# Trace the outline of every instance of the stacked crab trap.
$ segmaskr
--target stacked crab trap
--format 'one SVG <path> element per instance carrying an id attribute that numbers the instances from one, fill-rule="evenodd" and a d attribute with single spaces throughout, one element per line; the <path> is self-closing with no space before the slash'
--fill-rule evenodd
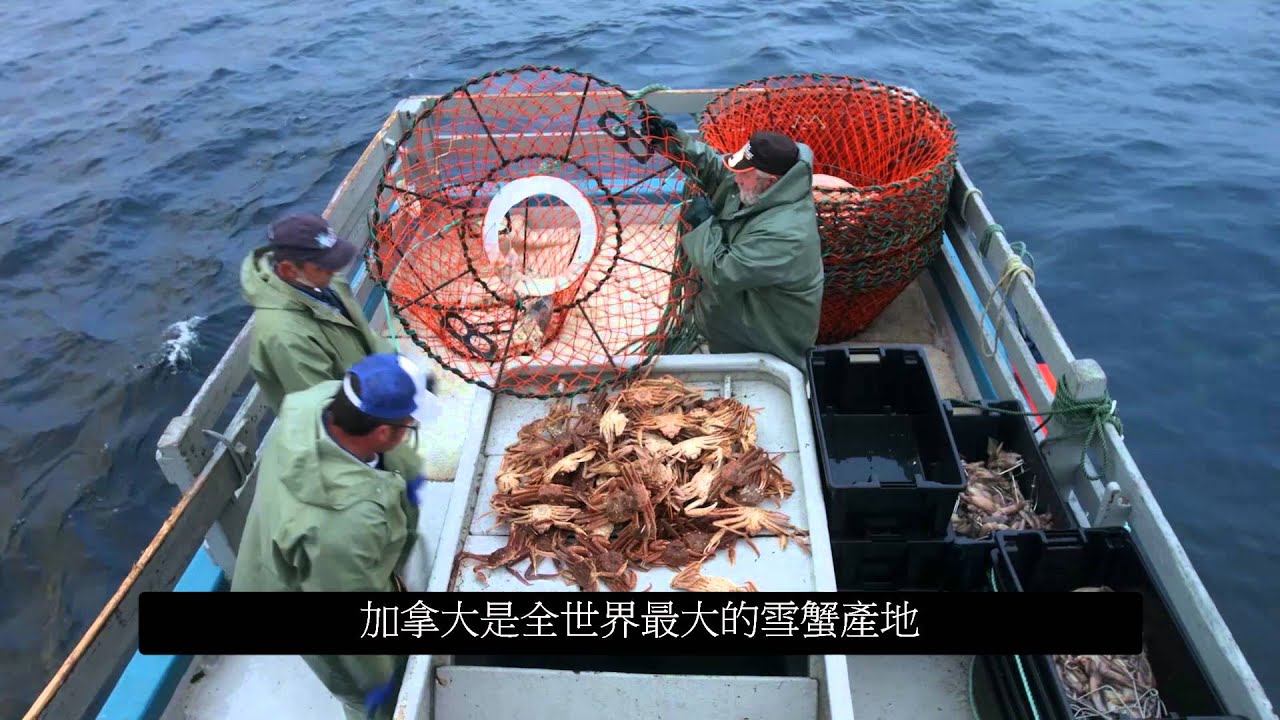
<path id="1" fill-rule="evenodd" d="M 842 343 L 867 327 L 927 267 L 941 247 L 945 214 L 956 158 L 956 132 L 950 120 L 936 106 L 909 90 L 861 78 L 833 75 L 806 74 L 768 77 L 732 87 L 714 98 L 699 117 L 699 126 L 708 143 L 721 152 L 732 152 L 746 142 L 752 132 L 766 129 L 784 133 L 813 149 L 815 164 L 814 193 L 826 275 L 818 344 Z"/>

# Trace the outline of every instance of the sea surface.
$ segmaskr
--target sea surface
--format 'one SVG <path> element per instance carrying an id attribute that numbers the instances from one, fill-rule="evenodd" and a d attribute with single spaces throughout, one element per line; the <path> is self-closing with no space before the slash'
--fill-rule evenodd
<path id="1" fill-rule="evenodd" d="M 958 126 L 962 160 L 1011 240 L 1025 241 L 1035 258 L 1037 287 L 1077 356 L 1096 358 L 1106 371 L 1131 451 L 1244 652 L 1273 698 L 1280 698 L 1280 522 L 1280 393 L 1280 213 L 1280 4 L 1263 0 L 1126 2 L 1084 0 L 740 3 L 721 0 L 578 3 L 458 1 L 274 2 L 251 0 L 196 2 L 0 2 L 0 409 L 0 708 L 11 718 L 28 706 L 113 592 L 178 498 L 153 459 L 158 433 L 188 401 L 248 316 L 237 285 L 237 266 L 275 215 L 294 210 L 320 210 L 399 97 L 442 92 L 486 71 L 530 63 L 576 67 L 623 85 L 724 86 L 779 73 L 824 72 L 859 75 L 914 88 L 948 112 Z"/>

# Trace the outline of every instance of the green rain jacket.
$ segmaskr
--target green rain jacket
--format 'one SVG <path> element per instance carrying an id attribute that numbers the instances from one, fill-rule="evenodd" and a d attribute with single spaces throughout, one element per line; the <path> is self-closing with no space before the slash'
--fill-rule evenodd
<path id="1" fill-rule="evenodd" d="M 231 587 L 231 591 L 355 591 L 390 592 L 399 590 L 393 574 L 400 571 L 417 537 L 418 508 L 408 500 L 406 481 L 414 473 L 389 454 L 384 455 L 385 470 L 374 469 L 338 445 L 329 435 L 323 421 L 323 412 L 342 383 L 328 380 L 309 389 L 287 396 L 261 457 L 256 489 L 238 552 Z M 306 656 L 302 657 L 326 687 L 350 707 L 360 708 L 366 695 L 404 670 L 405 657 L 384 656 Z"/>
<path id="2" fill-rule="evenodd" d="M 340 380 L 351 366 L 371 354 L 397 352 L 391 342 L 372 331 L 346 280 L 335 274 L 330 285 L 356 325 L 330 305 L 308 296 L 279 277 L 272 268 L 269 248 L 258 248 L 243 261 L 240 276 L 243 296 L 254 309 L 250 359 L 251 370 L 269 407 L 277 414 L 284 396 L 329 380 Z M 421 472 L 423 461 L 409 445 L 401 445 L 390 453 L 400 462 L 415 467 L 410 478 Z"/>
<path id="3" fill-rule="evenodd" d="M 327 380 L 341 379 L 348 368 L 370 354 L 396 352 L 389 341 L 374 334 L 355 300 L 349 284 L 339 276 L 334 276 L 331 286 L 355 323 L 326 303 L 310 297 L 282 280 L 272 269 L 269 248 L 258 248 L 243 261 L 240 274 L 243 296 L 254 309 L 250 364 L 261 391 L 272 410 L 277 413 L 284 396 Z"/>
<path id="4" fill-rule="evenodd" d="M 732 172 L 723 165 L 721 153 L 678 130 L 679 147 L 672 141 L 665 150 L 668 154 L 681 153 L 691 164 L 713 208 L 713 219 L 683 235 L 682 246 L 704 281 L 695 303 L 695 320 L 712 353 L 769 352 L 805 372 L 805 355 L 817 340 L 824 282 L 824 268 L 812 191 L 813 153 L 805 144 L 799 144 L 800 160 L 753 205 L 743 206 Z"/>

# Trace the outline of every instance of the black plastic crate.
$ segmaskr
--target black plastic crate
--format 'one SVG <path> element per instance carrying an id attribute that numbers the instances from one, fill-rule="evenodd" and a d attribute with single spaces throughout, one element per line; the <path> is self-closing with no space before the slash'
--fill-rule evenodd
<path id="1" fill-rule="evenodd" d="M 966 480 L 924 347 L 909 344 L 868 348 L 815 348 L 809 352 L 808 363 L 811 382 L 810 402 L 818 445 L 830 533 L 833 540 L 860 540 L 880 537 L 903 539 L 941 539 L 948 536 L 951 512 Z"/>
<path id="2" fill-rule="evenodd" d="M 1180 622 L 1171 612 L 1163 592 L 1155 584 L 1129 533 L 1124 528 L 1089 528 L 1076 530 L 1003 532 L 996 535 L 995 578 L 998 591 L 1017 592 L 1067 592 L 1083 586 L 1106 585 L 1117 591 L 1135 591 L 1143 594 L 1143 635 L 1157 690 L 1171 718 L 1228 718 L 1223 704 L 1192 647 Z M 1072 720 L 1069 702 L 1051 657 L 1046 655 L 1019 656 L 1031 690 L 1032 699 L 1042 720 Z M 1006 664 L 1006 676 L 1019 677 L 1013 657 L 999 658 Z"/>
<path id="3" fill-rule="evenodd" d="M 994 541 L 957 544 L 951 538 L 939 540 L 832 540 L 832 553 L 837 590 L 848 592 L 883 591 L 940 591 L 959 592 L 982 591 L 989 589 L 988 572 L 992 566 L 992 557 L 995 547 Z"/>
<path id="4" fill-rule="evenodd" d="M 1036 720 L 1020 677 L 1011 659 L 1003 656 L 981 655 L 975 659 L 985 673 L 992 694 L 1000 706 L 998 713 L 980 713 L 981 720 L 994 720 L 998 717 L 1004 720 Z"/>
<path id="5" fill-rule="evenodd" d="M 1024 464 L 1012 474 L 1022 494 L 1033 502 L 1034 513 L 1050 513 L 1052 520 L 1049 530 L 1071 530 L 1079 528 L 1079 524 L 1055 485 L 1034 433 L 1023 416 L 1000 411 L 1026 412 L 1024 405 L 1016 400 L 982 403 L 983 409 L 943 402 L 952 435 L 962 462 L 983 461 L 987 458 L 989 438 L 1001 443 L 1003 450 L 1019 453 Z M 955 538 L 959 543 L 992 540 L 992 534 L 982 538 L 972 538 L 956 531 Z"/>

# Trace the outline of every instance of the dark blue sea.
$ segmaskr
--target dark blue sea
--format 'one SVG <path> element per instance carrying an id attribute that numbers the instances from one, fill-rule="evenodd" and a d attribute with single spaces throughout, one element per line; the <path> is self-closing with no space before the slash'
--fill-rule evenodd
<path id="1" fill-rule="evenodd" d="M 582 4 L 469 0 L 336 3 L 235 0 L 208 2 L 0 2 L 0 515 L 0 708 L 20 716 L 115 589 L 178 498 L 153 459 L 158 433 L 189 399 L 248 316 L 237 286 L 237 265 L 275 215 L 294 209 L 320 210 L 400 96 L 444 91 L 485 71 L 531 63 L 576 67 L 622 85 L 724 86 L 779 73 L 812 71 L 859 75 L 914 88 L 948 112 L 959 128 L 961 157 L 1011 240 L 1025 241 L 1036 260 L 1036 284 L 1077 356 L 1096 358 L 1106 370 L 1132 452 L 1241 647 L 1273 697 L 1280 697 L 1280 522 L 1280 438 L 1276 371 L 1280 366 L 1280 4 L 1267 0 L 1123 2 L 1085 0 L 737 3 L 598 0 Z"/>

